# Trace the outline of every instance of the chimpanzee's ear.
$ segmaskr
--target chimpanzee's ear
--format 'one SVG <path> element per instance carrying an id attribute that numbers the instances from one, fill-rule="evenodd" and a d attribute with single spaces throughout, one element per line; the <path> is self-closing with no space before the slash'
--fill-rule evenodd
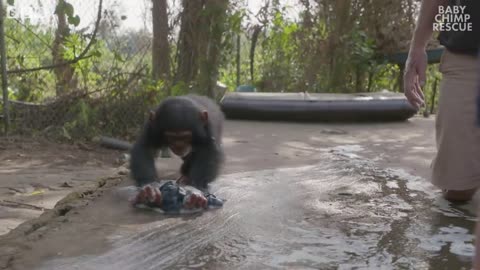
<path id="1" fill-rule="evenodd" d="M 201 120 L 205 125 L 208 124 L 208 112 L 205 110 L 203 110 L 200 115 Z"/>
<path id="2" fill-rule="evenodd" d="M 154 111 L 152 110 L 150 111 L 149 112 L 149 122 L 153 122 L 154 121 L 156 116 Z"/>

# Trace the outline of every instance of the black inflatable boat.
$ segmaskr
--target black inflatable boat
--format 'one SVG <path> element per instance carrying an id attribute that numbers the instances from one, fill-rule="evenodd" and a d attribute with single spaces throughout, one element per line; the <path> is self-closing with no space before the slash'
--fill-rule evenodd
<path id="1" fill-rule="evenodd" d="M 351 121 L 355 122 L 374 121 L 404 121 L 415 115 L 417 111 L 413 108 L 401 93 L 383 92 L 350 94 L 300 93 L 270 93 L 262 92 L 252 93 L 230 92 L 223 97 L 220 103 L 221 107 L 227 118 L 234 119 L 276 121 L 320 121 L 324 122 L 341 121 Z"/>

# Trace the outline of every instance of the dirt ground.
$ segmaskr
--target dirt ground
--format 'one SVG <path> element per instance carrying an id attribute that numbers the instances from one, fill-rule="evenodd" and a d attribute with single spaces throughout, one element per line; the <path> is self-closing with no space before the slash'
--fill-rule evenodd
<path id="1" fill-rule="evenodd" d="M 8 138 L 3 137 L 0 142 L 0 235 L 5 234 L 23 222 L 39 216 L 47 209 L 52 209 L 59 200 L 74 190 L 95 184 L 100 178 L 114 174 L 114 168 L 122 164 L 121 152 L 99 148 L 94 145 L 78 144 L 57 144 L 41 139 L 12 137 Z"/>
<path id="2" fill-rule="evenodd" d="M 120 227 L 124 229 L 135 225 L 124 212 L 112 208 L 114 202 L 102 195 L 110 192 L 113 186 L 131 184 L 122 165 L 121 152 L 101 149 L 94 149 L 88 145 L 61 146 L 33 141 L 13 141 L 0 144 L 0 191 L 0 227 L 5 236 L 0 237 L 0 269 L 32 269 L 46 260 L 57 257 L 63 258 L 105 251 L 108 245 L 104 236 L 116 237 L 114 232 Z M 224 142 L 228 158 L 223 174 L 229 174 L 290 167 L 314 165 L 325 162 L 323 151 L 335 152 L 347 159 L 358 159 L 348 149 L 356 149 L 362 153 L 362 159 L 374 160 L 379 167 L 398 168 L 407 174 L 427 179 L 429 165 L 435 151 L 433 118 L 426 119 L 418 117 L 402 123 L 354 124 L 308 124 L 231 121 L 226 122 Z M 173 177 L 180 163 L 178 159 L 159 159 L 157 164 L 162 176 Z M 136 223 L 146 225 L 152 217 L 137 217 Z M 59 200 L 70 193 L 69 197 L 60 202 L 52 212 L 43 209 L 52 209 Z M 435 193 L 436 191 L 425 182 L 420 184 Z M 6 234 L 19 224 L 28 220 L 18 228 Z M 31 219 L 43 214 L 39 219 Z"/>

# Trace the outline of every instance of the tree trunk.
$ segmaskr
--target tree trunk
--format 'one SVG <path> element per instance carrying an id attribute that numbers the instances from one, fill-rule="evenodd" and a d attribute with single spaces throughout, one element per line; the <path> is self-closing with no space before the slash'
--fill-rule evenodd
<path id="1" fill-rule="evenodd" d="M 296 86 L 298 89 L 302 89 L 305 91 L 310 91 L 314 90 L 315 85 L 317 76 L 321 71 L 321 64 L 322 60 L 321 56 L 318 52 L 322 42 L 319 41 L 313 42 L 312 41 L 311 35 L 315 33 L 313 29 L 314 25 L 310 2 L 309 0 L 300 0 L 300 1 L 304 8 L 303 18 L 302 22 L 302 26 L 299 30 L 299 39 L 302 50 L 300 54 L 304 60 L 301 65 L 303 69 L 303 77 Z"/>
<path id="2" fill-rule="evenodd" d="M 182 82 L 189 84 L 194 80 L 198 71 L 199 43 L 198 45 L 199 34 L 199 30 L 201 26 L 200 19 L 201 13 L 203 9 L 203 1 L 197 0 L 193 1 L 189 0 L 182 0 L 183 10 L 181 16 L 181 26 L 178 43 L 177 68 L 175 79 L 175 83 Z"/>
<path id="3" fill-rule="evenodd" d="M 241 57 L 241 35 L 239 34 L 237 34 L 236 39 L 236 85 L 237 87 L 240 85 L 241 79 Z"/>
<path id="4" fill-rule="evenodd" d="M 58 23 L 53 44 L 52 49 L 53 64 L 61 63 L 65 61 L 64 55 L 65 51 L 64 44 L 66 40 L 69 35 L 69 30 L 67 22 L 65 10 L 61 8 L 57 10 L 56 16 L 57 14 Z M 70 65 L 61 65 L 63 66 L 55 67 L 54 71 L 56 78 L 56 95 L 59 96 L 67 92 L 70 88 L 75 87 L 75 81 L 72 80 L 75 72 L 74 68 Z M 65 2 L 65 0 L 59 0 L 57 5 L 63 5 Z"/>
<path id="5" fill-rule="evenodd" d="M 153 37 L 152 56 L 152 77 L 155 81 L 161 79 L 168 79 L 170 76 L 170 51 L 168 39 L 169 30 L 168 29 L 167 0 L 152 0 L 153 4 L 152 11 Z"/>
<path id="6" fill-rule="evenodd" d="M 215 95 L 215 89 L 218 77 L 218 69 L 220 56 L 222 49 L 222 37 L 225 30 L 225 26 L 226 13 L 229 1 L 227 0 L 206 0 L 205 10 L 210 16 L 206 17 L 204 14 L 203 18 L 207 20 L 208 30 L 208 40 L 205 47 L 206 51 L 200 59 L 200 67 L 199 90 L 214 99 Z"/>
<path id="7" fill-rule="evenodd" d="M 181 27 L 178 47 L 179 49 L 175 82 L 182 82 L 188 85 L 195 83 L 197 93 L 207 95 L 213 98 L 215 95 L 215 91 L 218 74 L 218 69 L 222 47 L 222 37 L 225 30 L 225 25 L 226 13 L 229 1 L 227 0 L 198 0 L 194 1 L 188 0 L 183 0 L 183 7 Z"/>
<path id="8" fill-rule="evenodd" d="M 330 88 L 338 90 L 344 90 L 342 86 L 344 86 L 345 82 L 345 77 L 346 73 L 345 69 L 346 61 L 343 51 L 347 49 L 342 43 L 341 40 L 342 36 L 349 32 L 350 25 L 350 21 L 348 20 L 350 12 L 351 0 L 335 0 L 334 11 L 335 17 L 334 30 L 330 34 L 330 42 L 331 67 Z"/>
<path id="9" fill-rule="evenodd" d="M 252 84 L 255 84 L 254 72 L 255 56 L 255 51 L 258 39 L 263 27 L 259 25 L 255 25 L 254 28 L 251 40 L 250 55 L 250 79 Z"/>

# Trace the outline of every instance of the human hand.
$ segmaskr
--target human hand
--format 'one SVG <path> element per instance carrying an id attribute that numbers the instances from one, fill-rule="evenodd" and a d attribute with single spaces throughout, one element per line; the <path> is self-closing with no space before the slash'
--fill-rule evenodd
<path id="1" fill-rule="evenodd" d="M 405 70 L 403 78 L 403 90 L 406 97 L 410 104 L 418 110 L 421 107 L 425 104 L 425 98 L 421 88 L 425 85 L 426 78 L 427 60 L 427 55 L 425 49 L 415 48 L 411 48 L 405 66 Z"/>

